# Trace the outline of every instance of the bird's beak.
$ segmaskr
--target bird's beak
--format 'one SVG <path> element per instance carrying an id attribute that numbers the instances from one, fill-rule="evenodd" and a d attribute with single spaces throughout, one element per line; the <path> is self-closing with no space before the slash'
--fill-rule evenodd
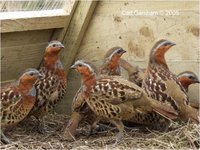
<path id="1" fill-rule="evenodd" d="M 60 48 L 65 48 L 63 44 L 60 44 Z"/>
<path id="2" fill-rule="evenodd" d="M 123 55 L 125 53 L 127 52 L 124 50 L 122 50 Z"/>
<path id="3" fill-rule="evenodd" d="M 173 42 L 170 42 L 171 46 L 173 46 L 177 44 Z"/>
<path id="4" fill-rule="evenodd" d="M 71 66 L 70 69 L 76 69 L 76 65 L 75 64 Z"/>
<path id="5" fill-rule="evenodd" d="M 200 83 L 200 80 L 197 80 L 196 83 Z"/>

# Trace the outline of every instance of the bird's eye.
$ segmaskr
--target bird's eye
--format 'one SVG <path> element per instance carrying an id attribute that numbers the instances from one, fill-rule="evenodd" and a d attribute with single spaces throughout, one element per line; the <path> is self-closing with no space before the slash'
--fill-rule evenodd
<path id="1" fill-rule="evenodd" d="M 56 44 L 51 45 L 54 47 L 56 47 Z"/>
<path id="2" fill-rule="evenodd" d="M 77 66 L 81 67 L 84 65 L 80 64 Z"/>
<path id="3" fill-rule="evenodd" d="M 187 78 L 192 79 L 193 79 L 193 76 L 190 76 Z"/>
<path id="4" fill-rule="evenodd" d="M 165 43 L 164 46 L 168 46 L 168 43 Z"/>
<path id="5" fill-rule="evenodd" d="M 35 74 L 32 72 L 31 71 L 30 76 L 33 76 Z"/>
<path id="6" fill-rule="evenodd" d="M 118 50 L 117 53 L 120 54 L 121 52 L 121 50 Z"/>

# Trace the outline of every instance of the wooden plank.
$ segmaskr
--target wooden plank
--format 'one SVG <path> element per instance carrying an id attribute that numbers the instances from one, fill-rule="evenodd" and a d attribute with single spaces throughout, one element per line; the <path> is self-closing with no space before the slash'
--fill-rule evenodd
<path id="1" fill-rule="evenodd" d="M 62 61 L 64 64 L 65 69 L 68 73 L 68 70 L 70 66 L 74 60 L 76 54 L 85 32 L 92 16 L 94 11 L 97 4 L 97 1 L 79 1 L 76 8 L 71 20 L 68 28 L 64 38 L 63 43 L 65 45 L 65 49 L 63 53 L 62 54 Z M 66 107 L 67 105 L 69 109 L 71 105 L 70 104 L 72 99 L 69 100 L 71 101 L 66 101 L 66 98 L 63 99 L 63 100 L 56 110 L 63 113 L 64 111 L 66 114 Z M 68 95 L 68 94 L 69 93 L 65 94 Z"/>
<path id="2" fill-rule="evenodd" d="M 89 23 L 92 16 L 97 3 L 97 1 L 79 1 L 79 2 L 74 13 L 69 26 L 66 33 L 64 38 L 63 43 L 65 46 L 66 47 L 64 52 L 62 54 L 62 60 L 65 65 L 66 70 L 68 70 L 73 61 L 78 49 L 83 37 Z"/>
<path id="3" fill-rule="evenodd" d="M 1 79 L 2 81 L 6 80 L 10 80 L 18 78 L 19 74 L 26 69 L 31 67 L 36 68 L 39 66 L 40 62 L 41 62 L 45 47 L 46 47 L 47 43 L 48 42 L 43 42 L 45 43 L 30 44 L 18 46 L 10 47 L 5 47 L 1 49 Z"/>
<path id="4" fill-rule="evenodd" d="M 32 44 L 43 43 L 49 41 L 51 36 L 53 32 L 52 28 L 47 30 L 43 30 L 29 31 L 16 32 L 6 33 L 1 34 L 1 47 L 10 47 L 23 45 Z"/>
<path id="5" fill-rule="evenodd" d="M 19 16 L 11 19 L 9 18 L 2 17 L 3 14 L 2 13 L 0 18 L 1 22 L 1 33 L 12 32 L 21 31 L 38 30 L 56 28 L 61 28 L 65 26 L 65 23 L 68 18 L 69 14 L 64 13 L 55 13 L 55 9 L 54 11 L 52 11 L 48 14 L 47 12 L 43 12 L 45 14 L 43 15 L 42 16 L 42 12 L 15 12 L 13 15 L 14 16 Z M 6 15 L 8 14 L 4 13 L 6 17 Z M 19 15 L 18 13 L 23 13 Z"/>

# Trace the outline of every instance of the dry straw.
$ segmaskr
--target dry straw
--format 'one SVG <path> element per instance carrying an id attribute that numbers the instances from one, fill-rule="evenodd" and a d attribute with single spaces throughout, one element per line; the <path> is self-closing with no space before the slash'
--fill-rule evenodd
<path id="1" fill-rule="evenodd" d="M 62 141 L 62 135 L 61 128 L 63 127 L 63 123 L 67 121 L 69 117 L 65 115 L 55 114 L 53 115 L 49 115 L 46 119 L 47 129 L 52 131 L 44 135 L 38 134 L 36 130 L 35 120 L 26 120 L 22 123 L 7 133 L 8 137 L 14 142 L 12 144 L 6 145 L 1 144 L 0 149 L 4 149 L 8 150 L 13 149 L 13 150 L 20 149 L 78 149 L 82 150 L 93 149 L 198 149 L 199 143 L 200 130 L 200 126 L 196 124 L 190 123 L 179 123 L 181 124 L 173 123 L 170 130 L 170 131 L 163 133 L 149 130 L 143 131 L 137 127 L 130 129 L 126 129 L 125 138 L 120 142 L 118 146 L 114 148 L 112 146 L 114 142 L 116 133 L 117 132 L 116 128 L 112 127 L 105 131 L 98 132 L 98 133 L 87 138 L 88 129 L 88 125 L 86 123 L 82 123 L 79 128 L 78 131 L 77 139 L 73 142 Z"/>

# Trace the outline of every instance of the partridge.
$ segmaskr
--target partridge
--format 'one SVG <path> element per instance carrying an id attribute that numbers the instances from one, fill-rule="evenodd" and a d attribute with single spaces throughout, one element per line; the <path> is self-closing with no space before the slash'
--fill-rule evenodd
<path id="1" fill-rule="evenodd" d="M 54 108 L 63 98 L 66 92 L 67 81 L 67 77 L 62 64 L 59 58 L 59 52 L 65 47 L 58 41 L 51 41 L 46 48 L 43 59 L 39 68 L 39 73 L 44 74 L 44 78 L 42 79 L 37 80 L 35 86 L 37 93 L 36 103 L 30 113 L 30 115 L 34 115 L 38 120 L 39 125 L 38 126 L 38 130 L 41 134 L 42 133 L 46 132 L 46 130 L 44 122 L 44 116 L 48 113 L 54 109 Z"/>
<path id="2" fill-rule="evenodd" d="M 189 105 L 189 98 L 186 92 L 186 91 L 180 83 L 177 78 L 176 75 L 171 72 L 168 67 L 164 56 L 167 51 L 173 46 L 175 45 L 175 43 L 165 40 L 159 40 L 153 47 L 151 50 L 149 60 L 148 66 L 146 70 L 145 75 L 142 86 L 148 95 L 150 97 L 164 104 L 169 106 L 175 111 L 178 113 L 178 117 L 182 120 L 188 121 L 189 119 L 197 123 L 199 123 L 198 115 L 198 111 L 193 108 Z"/>
<path id="3" fill-rule="evenodd" d="M 26 117 L 33 107 L 35 103 L 36 95 L 36 90 L 34 86 L 36 80 L 42 77 L 38 70 L 34 69 L 27 69 L 21 76 L 17 82 L 18 83 L 13 84 L 13 85 L 3 89 L 1 92 L 1 112 L 0 110 L 1 115 L 0 119 L 1 125 L 1 141 L 7 144 L 12 142 L 4 135 L 4 134 L 2 130 L 12 126 L 18 123 L 24 119 Z"/>
<path id="4" fill-rule="evenodd" d="M 81 88 L 80 88 L 74 97 L 72 104 L 72 113 L 71 117 L 66 126 L 64 130 L 64 134 L 63 136 L 65 140 L 73 140 L 77 128 L 80 121 L 83 120 L 87 120 L 88 123 L 91 124 L 96 120 L 96 116 L 88 106 L 84 99 L 82 98 L 81 93 Z M 124 50 L 120 47 L 116 46 L 108 50 L 104 58 L 104 62 L 103 64 L 98 71 L 98 74 L 111 75 L 120 75 L 120 69 L 119 62 L 120 58 L 126 51 Z"/>
<path id="5" fill-rule="evenodd" d="M 122 120 L 128 120 L 133 117 L 140 113 L 152 111 L 158 112 L 162 114 L 174 114 L 171 116 L 175 116 L 177 114 L 170 108 L 165 105 L 159 105 L 159 102 L 148 97 L 143 90 L 143 89 L 132 83 L 120 77 L 116 76 L 99 76 L 98 78 L 95 68 L 85 61 L 81 60 L 74 62 L 76 63 L 70 67 L 80 73 L 82 80 L 81 95 L 91 109 L 96 115 L 96 119 L 93 123 L 92 130 L 100 120 L 105 119 L 114 124 L 118 128 L 119 132 L 117 136 L 115 144 L 119 142 L 123 136 L 124 124 L 123 126 Z M 140 120 L 140 118 L 137 119 Z"/>
<path id="6" fill-rule="evenodd" d="M 120 59 L 120 66 L 122 66 L 128 73 L 129 81 L 130 81 L 136 84 L 141 87 L 142 86 L 142 82 L 144 77 L 145 69 L 141 68 L 138 67 L 140 66 L 134 66 L 130 64 L 130 63 L 123 59 Z"/>

